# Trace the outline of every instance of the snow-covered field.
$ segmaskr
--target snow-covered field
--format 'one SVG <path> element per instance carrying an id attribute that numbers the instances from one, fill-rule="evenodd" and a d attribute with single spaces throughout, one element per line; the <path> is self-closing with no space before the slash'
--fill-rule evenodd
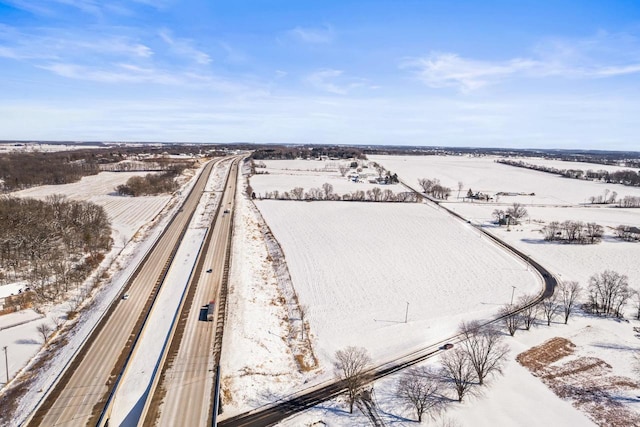
<path id="1" fill-rule="evenodd" d="M 633 168 L 622 166 L 597 164 L 593 163 L 555 160 L 540 158 L 522 157 L 524 158 L 516 158 L 512 160 L 521 160 L 525 163 L 529 164 L 555 168 L 560 170 L 564 169 L 581 170 L 586 171 L 590 170 L 595 171 L 604 170 L 610 172 L 614 172 L 622 170 L 627 170 L 631 169 L 637 171 L 637 168 Z"/>
<path id="2" fill-rule="evenodd" d="M 480 191 L 492 196 L 499 192 L 535 194 L 535 196 L 500 196 L 499 203 L 514 203 L 552 205 L 574 205 L 587 203 L 590 197 L 603 195 L 605 190 L 616 191 L 619 199 L 627 195 L 640 197 L 640 188 L 598 182 L 570 179 L 547 173 L 496 163 L 497 157 L 437 156 L 370 156 L 370 159 L 397 173 L 402 181 L 418 190 L 418 178 L 439 178 L 442 184 L 453 189 L 449 201 L 457 201 L 459 181 L 463 183 L 461 199 L 470 188 L 474 192 Z"/>
<path id="3" fill-rule="evenodd" d="M 390 189 L 395 193 L 405 191 L 405 188 L 399 185 L 370 184 L 367 180 L 379 177 L 376 171 L 373 167 L 364 168 L 360 175 L 360 182 L 352 182 L 347 176 L 343 177 L 337 168 L 341 164 L 348 165 L 352 161 L 327 160 L 323 161 L 315 160 L 264 160 L 265 168 L 255 168 L 258 174 L 251 177 L 251 185 L 258 198 L 269 192 L 277 191 L 282 192 L 291 190 L 296 187 L 302 187 L 306 192 L 313 188 L 322 188 L 323 184 L 328 183 L 332 185 L 334 193 L 341 195 L 358 191 L 366 191 L 376 187 L 383 189 Z"/>
<path id="4" fill-rule="evenodd" d="M 497 164 L 493 158 L 452 156 L 371 156 L 416 189 L 418 178 L 436 178 L 454 190 L 446 206 L 470 220 L 471 224 L 456 219 L 431 204 L 327 202 L 256 201 L 257 207 L 245 197 L 237 197 L 228 313 L 221 360 L 224 417 L 268 403 L 333 377 L 331 362 L 336 349 L 358 344 L 367 348 L 377 363 L 451 335 L 461 320 L 491 317 L 515 293 L 515 297 L 540 291 L 540 280 L 519 260 L 502 250 L 476 230 L 477 225 L 505 240 L 545 266 L 561 280 L 577 280 L 585 288 L 590 276 L 607 268 L 628 275 L 630 285 L 640 291 L 640 243 L 622 242 L 613 237 L 612 229 L 620 224 L 640 226 L 640 209 L 581 206 L 589 196 L 602 194 L 605 189 L 624 195 L 640 196 L 640 189 L 557 177 L 550 174 Z M 640 351 L 640 342 L 634 329 L 640 322 L 596 318 L 579 313 L 564 326 L 558 318 L 549 328 L 545 324 L 504 339 L 512 349 L 502 376 L 497 376 L 462 403 L 454 402 L 436 425 L 444 425 L 443 418 L 458 426 L 591 426 L 587 405 L 575 407 L 577 399 L 560 399 L 542 380 L 516 361 L 515 356 L 554 337 L 564 337 L 576 345 L 573 353 L 552 365 L 559 369 L 586 356 L 604 361 L 599 370 L 587 371 L 583 383 L 618 377 L 634 382 L 633 353 Z M 319 161 L 266 161 L 268 174 L 251 177 L 253 191 L 287 191 L 295 187 L 320 187 L 325 181 L 332 184 L 336 193 L 356 191 L 366 184 L 351 183 Z M 593 221 L 605 227 L 604 241 L 595 245 L 572 245 L 543 242 L 540 229 L 551 220 Z M 368 420 L 360 413 L 348 414 L 348 407 L 337 398 L 281 423 L 285 426 L 314 425 L 347 426 L 368 425 Z M 375 396 L 386 425 L 405 426 L 416 425 L 413 414 L 401 406 L 394 393 L 399 374 L 375 383 Z M 299 303 L 307 306 L 308 330 L 319 365 L 301 371 L 292 350 L 291 329 L 301 322 L 291 315 L 291 305 Z M 261 231 L 263 217 L 283 248 L 298 302 L 291 301 L 281 286 L 289 279 L 276 270 Z M 0 343 L 9 342 L 9 360 L 23 349 L 39 347 L 35 320 L 0 332 Z M 505 209 L 515 201 L 525 204 L 530 217 L 510 230 L 491 224 L 493 209 Z M 535 193 L 535 196 L 502 196 L 499 202 L 464 202 L 456 197 L 459 180 L 465 191 Z M 129 270 L 111 270 L 112 284 L 95 297 L 98 311 L 115 296 Z M 623 411 L 640 414 L 637 389 L 617 388 L 615 396 Z M 129 261 L 119 261 L 121 265 L 133 263 L 142 256 L 144 248 L 125 248 Z M 67 358 L 83 337 L 85 327 L 74 334 L 64 352 Z M 47 381 L 40 378 L 27 397 L 32 404 Z M 24 320 L 37 319 L 37 313 L 21 313 Z M 6 316 L 0 324 L 20 321 Z M 433 420 L 424 420 L 422 425 L 434 425 Z M 82 319 L 89 325 L 97 319 Z M 437 358 L 427 363 L 437 366 Z"/>
<path id="5" fill-rule="evenodd" d="M 294 285 L 301 303 L 308 306 L 307 316 L 320 368 L 312 372 L 291 372 L 291 356 L 284 340 L 271 339 L 283 332 L 282 307 L 276 303 L 277 291 L 271 299 L 262 299 L 263 291 L 275 292 L 268 258 L 259 234 L 245 231 L 244 242 L 255 248 L 232 273 L 236 296 L 233 328 L 225 331 L 225 352 L 250 351 L 250 356 L 226 365 L 227 394 L 234 399 L 232 413 L 256 407 L 332 376 L 332 352 L 347 345 L 364 345 L 377 361 L 453 332 L 461 319 L 488 317 L 501 304 L 508 303 L 514 283 L 516 297 L 531 292 L 537 285 L 524 265 L 482 239 L 474 228 L 479 225 L 525 252 L 563 280 L 578 280 L 585 288 L 589 277 L 607 268 L 629 275 L 629 285 L 640 290 L 640 275 L 637 269 L 640 244 L 615 240 L 611 229 L 620 224 L 639 226 L 640 210 L 603 207 L 580 207 L 589 196 L 602 194 L 607 189 L 623 195 L 640 195 L 640 189 L 616 185 L 566 179 L 549 174 L 496 164 L 492 158 L 371 156 L 371 160 L 377 161 L 416 189 L 418 178 L 437 178 L 454 190 L 446 206 L 469 219 L 471 224 L 455 220 L 431 205 L 319 202 L 256 201 L 258 207 L 283 248 Z M 580 313 L 563 326 L 558 318 L 550 327 L 541 325 L 505 338 L 512 351 L 503 373 L 463 403 L 453 403 L 438 423 L 465 426 L 536 426 L 595 425 L 588 417 L 589 408 L 574 398 L 559 398 L 548 386 L 515 360 L 515 356 L 556 336 L 565 337 L 576 345 L 574 354 L 557 362 L 557 369 L 587 357 L 603 359 L 604 370 L 586 372 L 586 387 L 591 379 L 618 378 L 634 384 L 632 352 L 640 350 L 640 343 L 633 328 L 640 323 L 597 318 Z M 593 221 L 605 227 L 604 241 L 596 245 L 568 245 L 543 242 L 540 230 L 550 220 Z M 369 424 L 362 414 L 349 415 L 345 404 L 337 398 L 281 423 L 285 426 L 312 425 L 352 426 Z M 398 375 L 375 383 L 377 403 L 386 425 L 415 425 L 413 414 L 401 406 L 394 394 Z M 279 169 L 278 184 L 283 191 L 298 186 L 301 178 L 309 175 L 308 160 L 269 164 L 270 170 Z M 491 225 L 493 209 L 505 209 L 516 201 L 524 203 L 531 216 L 510 231 Z M 463 202 L 456 197 L 458 182 L 464 182 L 462 197 L 469 188 L 493 195 L 498 192 L 535 193 L 535 196 L 503 196 L 498 203 Z M 620 389 L 615 394 L 622 405 L 620 411 L 640 414 L 636 390 Z M 261 188 L 265 175 L 251 177 L 253 189 Z M 238 212 L 248 212 L 249 203 L 245 198 L 239 203 Z M 409 301 L 408 323 L 403 321 Z M 248 220 L 243 225 L 256 228 Z"/>
<path id="6" fill-rule="evenodd" d="M 445 338 L 453 333 L 461 319 L 490 318 L 503 305 L 509 303 L 514 284 L 520 294 L 538 294 L 542 289 L 541 280 L 520 261 L 479 234 L 472 226 L 430 206 L 419 204 L 320 202 L 303 203 L 283 201 L 260 201 L 256 204 L 283 248 L 300 301 L 309 306 L 308 316 L 315 339 L 316 352 L 324 366 L 330 366 L 335 351 L 349 345 L 365 346 L 379 363 L 413 348 Z M 404 322 L 408 302 L 410 316 Z"/>

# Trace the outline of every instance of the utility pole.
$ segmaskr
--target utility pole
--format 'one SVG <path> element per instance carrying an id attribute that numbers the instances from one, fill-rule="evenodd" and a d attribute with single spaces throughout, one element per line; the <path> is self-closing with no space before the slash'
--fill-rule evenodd
<path id="1" fill-rule="evenodd" d="M 405 319 L 405 323 L 407 323 L 408 318 L 409 302 L 406 302 L 407 306 L 406 307 Z"/>
<path id="2" fill-rule="evenodd" d="M 9 381 L 9 377 L 8 364 L 8 359 L 7 346 L 4 346 L 3 349 L 5 353 L 5 359 L 6 377 L 6 382 L 8 385 Z"/>
<path id="3" fill-rule="evenodd" d="M 512 285 L 512 291 L 511 302 L 511 306 L 513 305 L 513 301 L 515 289 L 516 287 Z"/>

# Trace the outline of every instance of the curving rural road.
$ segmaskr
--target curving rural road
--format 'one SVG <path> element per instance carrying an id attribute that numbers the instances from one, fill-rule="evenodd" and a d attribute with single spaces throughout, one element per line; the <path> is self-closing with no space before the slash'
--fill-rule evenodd
<path id="1" fill-rule="evenodd" d="M 337 380 L 316 387 L 293 394 L 284 399 L 254 410 L 228 418 L 218 423 L 220 427 L 266 426 L 275 424 L 292 415 L 303 411 L 339 395 L 347 390 L 342 382 Z M 378 365 L 369 371 L 371 382 L 426 360 L 443 351 L 442 345 L 447 342 L 456 342 L 460 340 L 460 336 L 456 335 L 395 359 L 382 365 Z M 480 232 L 505 249 L 512 252 L 535 269 L 543 280 L 544 287 L 537 299 L 529 304 L 535 304 L 553 294 L 557 281 L 555 277 L 541 265 L 527 255 L 479 227 L 474 227 Z M 448 212 L 467 224 L 468 222 L 465 218 L 441 205 L 437 201 L 429 200 L 444 208 Z M 486 323 L 492 323 L 502 320 L 505 316 L 500 316 Z"/>
<path id="2" fill-rule="evenodd" d="M 132 341 L 137 336 L 141 321 L 163 280 L 167 267 L 199 201 L 215 161 L 211 161 L 206 165 L 184 203 L 138 269 L 128 286 L 129 299 L 115 300 L 108 312 L 75 359 L 30 420 L 29 425 L 58 426 L 68 426 L 95 425 L 98 417 L 106 401 Z"/>

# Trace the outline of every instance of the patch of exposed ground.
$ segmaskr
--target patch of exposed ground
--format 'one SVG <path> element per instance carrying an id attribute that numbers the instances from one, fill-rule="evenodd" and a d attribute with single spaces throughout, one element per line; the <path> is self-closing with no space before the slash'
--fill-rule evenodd
<path id="1" fill-rule="evenodd" d="M 517 359 L 520 364 L 530 370 L 533 374 L 541 379 L 555 394 L 564 399 L 570 400 L 575 407 L 584 412 L 597 424 L 604 427 L 624 427 L 632 425 L 640 425 L 640 416 L 627 408 L 623 402 L 631 390 L 637 389 L 640 385 L 630 378 L 612 375 L 612 367 L 601 359 L 594 357 L 567 357 L 574 355 L 577 346 L 565 338 L 555 337 L 518 355 Z"/>

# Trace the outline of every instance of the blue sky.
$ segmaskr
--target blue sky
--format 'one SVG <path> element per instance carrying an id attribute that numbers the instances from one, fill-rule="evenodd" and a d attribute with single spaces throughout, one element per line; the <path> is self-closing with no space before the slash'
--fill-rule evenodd
<path id="1" fill-rule="evenodd" d="M 416 1 L 152 0 L 0 0 L 0 139 L 39 140 L 174 141 L 421 145 L 640 150 L 640 1 L 540 0 Z"/>

